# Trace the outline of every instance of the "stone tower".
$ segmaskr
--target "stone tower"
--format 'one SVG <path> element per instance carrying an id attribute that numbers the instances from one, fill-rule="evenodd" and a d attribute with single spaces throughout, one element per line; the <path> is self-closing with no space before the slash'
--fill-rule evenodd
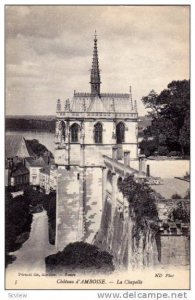
<path id="1" fill-rule="evenodd" d="M 90 77 L 91 92 L 84 93 L 75 91 L 71 100 L 57 101 L 55 146 L 55 162 L 58 167 L 57 202 L 56 219 L 56 245 L 59 250 L 63 249 L 68 243 L 80 240 L 91 242 L 99 228 L 103 204 L 103 173 L 105 168 L 103 155 L 110 157 L 112 156 L 112 148 L 115 147 L 117 151 L 117 158 L 124 162 L 124 151 L 130 151 L 131 155 L 131 161 L 137 161 L 137 114 L 136 105 L 133 106 L 131 93 L 101 93 L 100 88 L 101 82 L 98 58 L 97 41 L 97 36 L 95 32 L 92 65 Z"/>

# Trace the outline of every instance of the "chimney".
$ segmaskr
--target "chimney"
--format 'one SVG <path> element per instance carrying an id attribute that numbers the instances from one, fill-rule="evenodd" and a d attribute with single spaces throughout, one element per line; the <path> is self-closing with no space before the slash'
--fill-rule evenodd
<path id="1" fill-rule="evenodd" d="M 124 151 L 124 165 L 126 166 L 130 166 L 130 151 Z"/>
<path id="2" fill-rule="evenodd" d="M 141 174 L 145 172 L 145 155 L 139 155 L 139 174 Z"/>
<path id="3" fill-rule="evenodd" d="M 150 177 L 150 165 L 147 165 L 146 172 L 146 176 L 149 177 Z"/>
<path id="4" fill-rule="evenodd" d="M 116 147 L 112 147 L 112 159 L 117 160 L 117 152 L 118 148 Z"/>

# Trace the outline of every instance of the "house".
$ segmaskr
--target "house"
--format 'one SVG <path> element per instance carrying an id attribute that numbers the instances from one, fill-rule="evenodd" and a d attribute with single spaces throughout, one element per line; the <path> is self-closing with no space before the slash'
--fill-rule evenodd
<path id="1" fill-rule="evenodd" d="M 28 185 L 29 183 L 29 170 L 25 167 L 23 163 L 19 162 L 18 162 L 14 164 L 6 164 L 6 180 L 5 184 L 6 186 L 10 186 L 16 190 L 22 189 Z"/>
<path id="2" fill-rule="evenodd" d="M 34 157 L 35 157 L 35 153 L 32 150 L 29 144 L 23 136 L 17 135 L 7 135 L 5 139 L 5 186 L 9 186 L 13 187 L 17 189 L 21 187 L 25 186 L 29 184 L 29 171 L 25 166 L 25 158 Z"/>
<path id="3" fill-rule="evenodd" d="M 48 165 L 48 162 L 46 158 L 40 157 L 36 159 L 31 158 L 27 158 L 25 159 L 26 167 L 28 168 L 30 175 L 30 181 L 29 179 L 30 185 L 36 186 L 34 187 L 39 187 L 40 185 L 40 170 Z"/>
<path id="4" fill-rule="evenodd" d="M 45 194 L 49 194 L 50 192 L 50 166 L 47 166 L 41 169 L 40 170 L 40 189 L 41 191 L 47 193 Z"/>

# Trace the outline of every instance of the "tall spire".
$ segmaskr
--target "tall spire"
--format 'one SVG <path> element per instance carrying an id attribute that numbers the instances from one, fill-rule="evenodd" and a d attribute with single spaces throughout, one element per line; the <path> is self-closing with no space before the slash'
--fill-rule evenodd
<path id="1" fill-rule="evenodd" d="M 94 42 L 93 57 L 92 61 L 91 76 L 90 85 L 91 83 L 91 94 L 94 96 L 100 96 L 100 83 L 101 85 L 100 74 L 98 58 L 97 41 L 97 36 L 96 31 L 95 29 Z"/>

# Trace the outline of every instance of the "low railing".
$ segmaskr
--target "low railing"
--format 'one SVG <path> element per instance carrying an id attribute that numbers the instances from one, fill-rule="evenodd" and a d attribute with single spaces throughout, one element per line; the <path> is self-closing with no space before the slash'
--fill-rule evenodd
<path id="1" fill-rule="evenodd" d="M 103 155 L 105 166 L 112 171 L 118 174 L 123 177 L 128 174 L 130 175 L 134 175 L 138 174 L 138 171 L 134 169 L 129 166 L 125 166 L 124 164 L 117 161 L 118 160 L 113 160 L 113 159 L 107 156 Z"/>
<path id="2" fill-rule="evenodd" d="M 110 118 L 114 119 L 117 118 L 125 118 L 134 119 L 136 120 L 138 118 L 138 114 L 136 113 L 118 112 L 120 113 L 108 112 L 74 112 L 56 111 L 58 112 L 56 114 L 59 119 L 61 117 L 66 118 L 73 118 L 77 117 L 84 118 Z"/>
<path id="3" fill-rule="evenodd" d="M 101 92 L 100 97 L 110 97 L 119 98 L 117 97 L 122 98 L 129 98 L 130 96 L 130 94 L 126 93 L 102 93 Z M 94 97 L 91 93 L 81 92 L 76 92 L 76 90 L 74 93 L 74 97 Z"/>

